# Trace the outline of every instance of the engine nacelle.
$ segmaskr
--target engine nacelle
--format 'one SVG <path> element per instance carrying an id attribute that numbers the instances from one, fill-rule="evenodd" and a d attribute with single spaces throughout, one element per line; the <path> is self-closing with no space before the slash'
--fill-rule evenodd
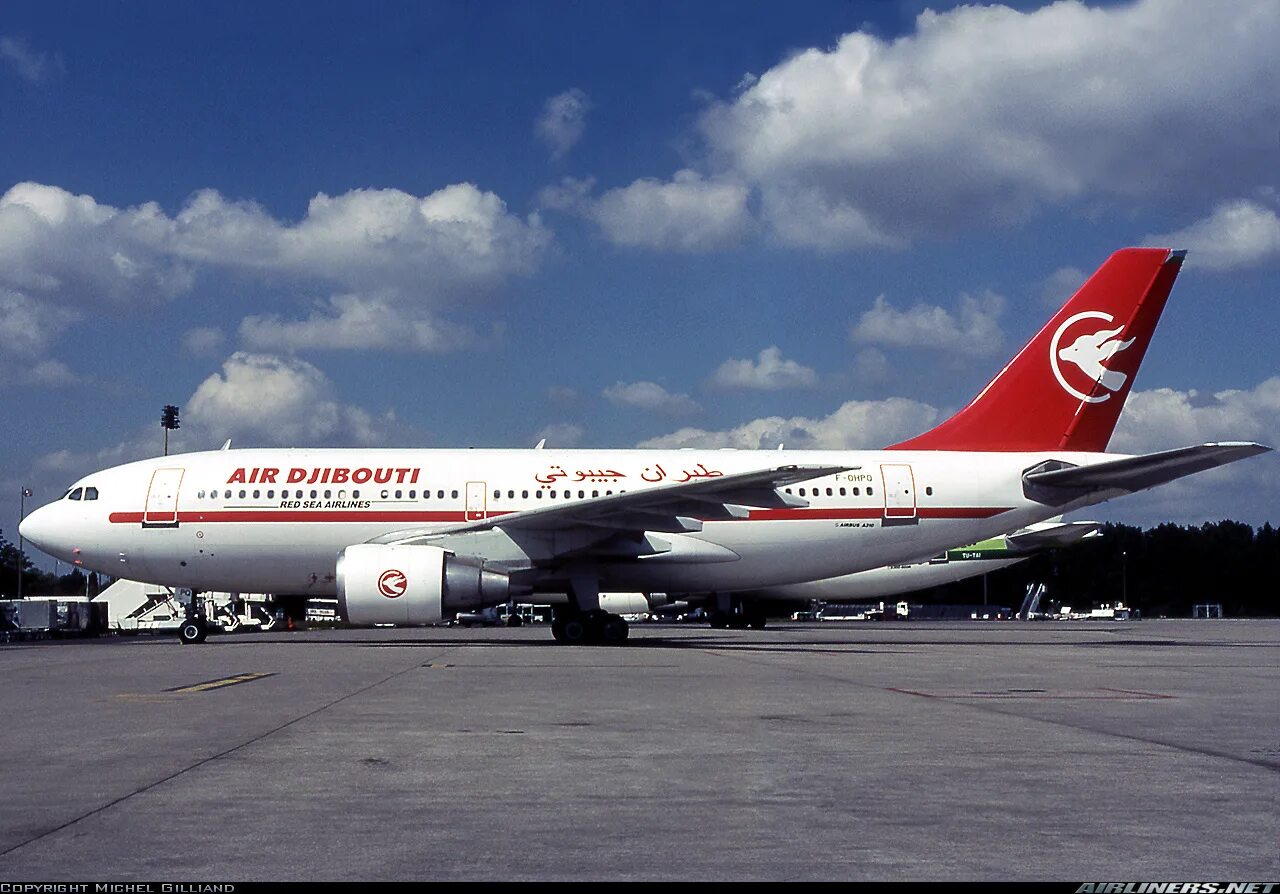
<path id="1" fill-rule="evenodd" d="M 346 548 L 338 557 L 336 585 L 340 617 L 353 624 L 364 625 L 382 624 L 417 625 L 435 623 L 464 609 L 473 609 L 506 603 L 509 598 L 509 579 L 506 573 L 486 567 L 482 559 L 457 556 L 435 546 L 361 544 Z"/>

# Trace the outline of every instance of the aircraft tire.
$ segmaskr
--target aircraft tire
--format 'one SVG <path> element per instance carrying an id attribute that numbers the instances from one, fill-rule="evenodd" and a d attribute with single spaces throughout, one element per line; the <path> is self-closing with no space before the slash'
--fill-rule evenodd
<path id="1" fill-rule="evenodd" d="M 562 621 L 553 622 L 553 635 L 558 624 L 560 633 L 556 640 L 566 645 L 581 645 L 591 640 L 591 626 L 587 618 L 580 615 L 570 615 Z"/>
<path id="2" fill-rule="evenodd" d="M 601 626 L 601 637 L 604 644 L 619 645 L 625 642 L 629 635 L 629 623 L 620 616 L 611 614 L 606 618 Z"/>
<path id="3" fill-rule="evenodd" d="M 194 618 L 185 620 L 179 630 L 179 635 L 180 641 L 184 644 L 198 644 L 202 643 L 206 640 L 208 631 L 204 622 Z"/>
<path id="4" fill-rule="evenodd" d="M 750 615 L 748 621 L 748 625 L 753 629 L 761 630 L 765 628 L 767 621 L 766 616 L 762 613 Z"/>
<path id="5" fill-rule="evenodd" d="M 711 612 L 709 623 L 712 628 L 721 629 L 729 627 L 729 619 L 726 613 L 719 611 Z"/>

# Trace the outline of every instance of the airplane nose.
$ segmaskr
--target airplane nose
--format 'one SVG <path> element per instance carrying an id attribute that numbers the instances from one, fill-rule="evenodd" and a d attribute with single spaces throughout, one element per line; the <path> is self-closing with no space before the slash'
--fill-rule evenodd
<path id="1" fill-rule="evenodd" d="M 19 529 L 21 537 L 26 541 L 45 551 L 51 546 L 51 539 L 53 528 L 48 507 L 40 507 L 29 514 L 20 522 Z"/>

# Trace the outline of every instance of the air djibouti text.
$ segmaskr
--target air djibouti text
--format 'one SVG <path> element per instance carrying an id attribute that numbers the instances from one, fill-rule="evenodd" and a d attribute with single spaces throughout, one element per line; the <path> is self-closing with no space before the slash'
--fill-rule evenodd
<path id="1" fill-rule="evenodd" d="M 417 484 L 421 468 L 354 468 L 343 467 L 289 468 L 283 481 L 279 477 L 283 469 L 268 467 L 242 468 L 235 470 L 227 480 L 227 484 L 359 484 L 374 483 Z"/>

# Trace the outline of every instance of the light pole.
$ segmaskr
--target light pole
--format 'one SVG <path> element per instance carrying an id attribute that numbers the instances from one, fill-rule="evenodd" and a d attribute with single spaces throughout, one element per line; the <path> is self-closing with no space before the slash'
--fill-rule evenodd
<path id="1" fill-rule="evenodd" d="M 1128 606 L 1127 591 L 1127 551 L 1122 549 L 1122 601 L 1126 607 Z"/>
<path id="2" fill-rule="evenodd" d="M 169 432 L 180 428 L 179 412 L 180 408 L 174 405 L 163 405 L 162 410 L 161 422 L 164 433 L 164 455 L 168 456 L 168 442 Z"/>
<path id="3" fill-rule="evenodd" d="M 17 596 L 20 601 L 23 597 L 23 577 L 25 561 L 24 560 L 24 541 L 21 532 L 21 524 L 25 517 L 25 498 L 32 496 L 32 491 L 24 486 L 20 488 L 20 512 L 18 562 L 18 579 Z"/>

